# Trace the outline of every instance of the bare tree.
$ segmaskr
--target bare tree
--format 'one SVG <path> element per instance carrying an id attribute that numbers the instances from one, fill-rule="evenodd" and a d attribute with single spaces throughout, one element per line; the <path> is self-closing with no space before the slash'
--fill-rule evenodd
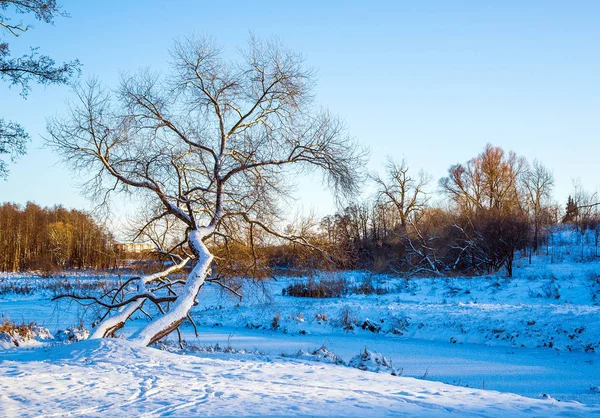
<path id="1" fill-rule="evenodd" d="M 507 153 L 501 148 L 487 144 L 485 149 L 481 154 L 464 164 L 457 164 L 450 167 L 448 176 L 441 179 L 440 184 L 443 191 L 463 210 L 471 213 L 479 209 L 493 209 L 503 211 L 511 211 L 521 207 L 521 197 L 517 182 L 526 165 L 525 159 L 517 156 L 514 152 Z"/>
<path id="2" fill-rule="evenodd" d="M 175 263 L 167 270 L 135 279 L 136 290 L 128 293 L 127 285 L 116 290 L 108 300 L 87 296 L 86 300 L 100 304 L 107 309 L 106 319 L 97 326 L 91 337 L 106 337 L 114 334 L 133 313 L 143 308 L 144 303 L 154 304 L 161 314 L 132 335 L 130 339 L 148 345 L 176 330 L 188 316 L 201 287 L 209 280 L 214 257 L 207 244 L 211 238 L 226 238 L 237 229 L 255 230 L 307 246 L 313 246 L 303 236 L 282 234 L 277 227 L 277 201 L 289 191 L 288 179 L 294 167 L 323 171 L 325 181 L 335 192 L 350 194 L 356 192 L 364 155 L 361 149 L 346 135 L 344 124 L 326 111 L 315 112 L 312 94 L 314 75 L 304 65 L 302 57 L 284 48 L 276 42 L 262 42 L 253 38 L 237 62 L 227 61 L 220 49 L 207 39 L 193 38 L 177 42 L 172 51 L 172 73 L 166 78 L 146 71 L 123 79 L 120 88 L 113 92 L 103 89 L 96 80 L 76 89 L 78 103 L 72 106 L 67 118 L 50 120 L 48 142 L 73 169 L 93 174 L 86 187 L 100 201 L 113 192 L 133 193 L 147 197 L 153 216 L 146 225 L 168 218 L 184 226 L 185 233 L 174 247 L 164 250 L 171 254 Z M 184 279 L 172 274 L 188 265 L 194 266 Z M 173 253 L 177 248 L 186 256 Z"/>
<path id="3" fill-rule="evenodd" d="M 372 178 L 379 187 L 378 191 L 380 200 L 394 206 L 397 210 L 400 218 L 401 225 L 404 229 L 409 222 L 411 215 L 423 210 L 427 203 L 428 199 L 426 188 L 432 178 L 424 172 L 420 171 L 417 178 L 410 177 L 408 163 L 403 159 L 399 165 L 390 158 L 388 160 L 386 178 L 382 178 L 378 175 L 373 175 Z"/>
<path id="4" fill-rule="evenodd" d="M 491 273 L 505 265 L 509 278 L 512 274 L 512 267 L 515 251 L 522 249 L 528 238 L 527 223 L 524 217 L 524 198 L 519 181 L 525 171 L 526 163 L 525 159 L 517 156 L 514 152 L 507 153 L 501 148 L 488 144 L 482 153 L 465 164 L 457 164 L 450 167 L 448 176 L 440 179 L 440 186 L 456 206 L 461 216 L 463 225 L 456 224 L 456 229 L 459 233 L 455 247 L 459 254 L 457 260 L 471 258 L 473 268 L 479 270 L 482 265 Z"/>
<path id="5" fill-rule="evenodd" d="M 371 223 L 372 241 L 382 243 L 385 238 L 392 234 L 396 225 L 400 222 L 399 219 L 398 213 L 395 207 L 390 207 L 390 205 L 376 200 L 371 207 L 371 215 L 370 217 Z"/>
<path id="6" fill-rule="evenodd" d="M 439 269 L 443 267 L 443 263 L 438 258 L 436 244 L 438 237 L 434 234 L 430 234 L 428 228 L 431 225 L 420 225 L 412 220 L 408 220 L 411 227 L 411 233 L 406 233 L 404 237 L 407 247 L 405 262 L 409 269 L 410 273 L 415 274 L 420 274 L 424 273 L 433 274 L 437 276 L 443 276 Z"/>
<path id="7" fill-rule="evenodd" d="M 523 177 L 523 183 L 527 205 L 533 225 L 533 252 L 537 253 L 539 245 L 539 234 L 544 224 L 550 222 L 550 217 L 548 212 L 551 202 L 552 194 L 552 190 L 554 186 L 554 178 L 552 173 L 537 160 L 534 160 L 531 168 L 524 170 Z"/>
<path id="8" fill-rule="evenodd" d="M 583 261 L 585 256 L 584 252 L 587 230 L 594 230 L 595 226 L 596 210 L 600 205 L 597 192 L 591 193 L 585 190 L 579 179 L 573 181 L 574 188 L 573 197 L 575 220 L 580 235 L 581 259 Z"/>
<path id="9" fill-rule="evenodd" d="M 28 31 L 32 26 L 14 22 L 5 14 L 5 10 L 11 10 L 17 14 L 33 14 L 37 20 L 47 23 L 53 23 L 55 16 L 66 16 L 55 0 L 0 0 L 0 79 L 6 80 L 11 86 L 16 86 L 20 88 L 22 97 L 26 97 L 30 89 L 30 83 L 34 82 L 45 85 L 52 84 L 65 84 L 78 72 L 80 64 L 77 60 L 62 64 L 57 66 L 54 60 L 48 56 L 39 54 L 37 48 L 32 48 L 29 54 L 16 58 L 12 58 L 8 42 L 2 36 L 6 34 L 13 38 L 19 37 Z M 29 138 L 28 134 L 20 124 L 0 118 L 0 158 L 4 153 L 12 161 L 25 154 L 26 144 Z M 6 162 L 0 159 L 0 177 L 8 176 L 8 170 Z"/>
<path id="10" fill-rule="evenodd" d="M 593 207 L 592 213 L 589 225 L 590 225 L 590 230 L 593 230 L 594 246 L 595 249 L 594 254 L 595 258 L 599 257 L 600 233 L 600 203 Z"/>

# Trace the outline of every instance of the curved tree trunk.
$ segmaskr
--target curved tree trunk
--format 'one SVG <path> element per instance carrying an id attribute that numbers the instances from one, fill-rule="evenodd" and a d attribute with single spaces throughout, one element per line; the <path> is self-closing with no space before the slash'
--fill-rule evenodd
<path id="1" fill-rule="evenodd" d="M 113 336 L 115 332 L 124 326 L 126 321 L 143 305 L 145 299 L 140 299 L 120 308 L 117 314 L 103 321 L 97 326 L 95 331 L 89 336 L 89 339 L 105 338 Z"/>
<path id="2" fill-rule="evenodd" d="M 98 324 L 94 332 L 90 335 L 89 339 L 104 338 L 109 337 L 114 335 L 114 333 L 124 326 L 126 321 L 144 304 L 146 298 L 143 297 L 126 305 L 120 308 L 117 313 Z M 174 265 L 164 271 L 149 275 L 140 277 L 138 284 L 138 294 L 143 295 L 146 291 L 146 285 L 155 281 L 185 267 L 190 258 L 186 258 L 176 265 Z"/>
<path id="3" fill-rule="evenodd" d="M 130 340 L 147 346 L 157 341 L 175 330 L 186 318 L 195 301 L 197 295 L 207 276 L 213 260 L 213 256 L 205 245 L 201 240 L 210 232 L 206 228 L 198 230 L 194 230 L 189 233 L 188 243 L 190 248 L 196 257 L 196 265 L 188 276 L 186 283 L 169 311 L 161 317 L 151 322 L 131 336 Z"/>

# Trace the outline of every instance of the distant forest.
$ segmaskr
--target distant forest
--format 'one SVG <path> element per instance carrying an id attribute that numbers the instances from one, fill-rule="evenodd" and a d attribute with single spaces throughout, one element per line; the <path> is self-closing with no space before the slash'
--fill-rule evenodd
<path id="1" fill-rule="evenodd" d="M 0 271 L 15 271 L 34 270 L 51 271 L 55 269 L 81 268 L 100 269 L 114 265 L 113 239 L 107 229 L 95 222 L 91 216 L 79 210 L 68 210 L 60 206 L 49 208 L 43 208 L 33 203 L 28 203 L 24 208 L 10 203 L 0 204 Z"/>

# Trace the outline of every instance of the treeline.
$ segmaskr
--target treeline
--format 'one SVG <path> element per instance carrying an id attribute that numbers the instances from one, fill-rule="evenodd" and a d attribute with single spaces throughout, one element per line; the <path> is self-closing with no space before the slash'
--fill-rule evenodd
<path id="1" fill-rule="evenodd" d="M 310 270 L 337 269 L 363 269 L 412 275 L 473 275 L 491 273 L 504 269 L 511 277 L 516 254 L 531 255 L 550 251 L 552 232 L 558 224 L 570 224 L 579 234 L 580 258 L 597 257 L 600 240 L 600 201 L 596 193 L 589 193 L 577 182 L 565 206 L 553 199 L 554 178 L 552 173 L 538 161 L 530 162 L 499 147 L 488 145 L 480 154 L 465 162 L 452 165 L 436 185 L 427 174 L 410 170 L 407 162 L 388 161 L 384 175 L 372 175 L 369 184 L 373 193 L 366 200 L 348 205 L 339 212 L 321 219 L 304 219 L 287 226 L 286 235 L 303 238 L 295 243 L 274 241 L 259 228 L 226 225 L 230 235 L 227 239 L 216 233 L 211 248 L 219 262 L 213 273 L 230 277 L 270 277 L 274 271 L 302 274 Z M 116 254 L 111 234 L 85 213 L 60 207 L 42 208 L 29 202 L 24 208 L 6 203 L 0 206 L 0 271 L 19 271 L 31 269 L 102 268 L 113 267 L 123 258 L 162 259 L 158 253 L 149 252 Z M 585 253 L 583 245 L 591 239 L 595 247 L 594 254 Z"/>
<path id="2" fill-rule="evenodd" d="M 314 230 L 312 241 L 325 248 L 334 266 L 338 268 L 358 268 L 418 275 L 484 274 L 496 272 L 505 267 L 508 276 L 512 276 L 514 258 L 517 253 L 532 255 L 548 249 L 551 228 L 560 223 L 574 224 L 580 233 L 581 258 L 584 258 L 583 239 L 591 233 L 595 242 L 597 258 L 600 233 L 600 216 L 597 195 L 587 192 L 577 183 L 565 209 L 553 200 L 554 179 L 551 172 L 538 161 L 529 162 L 513 153 L 488 144 L 482 153 L 464 163 L 452 165 L 445 176 L 437 183 L 437 193 L 430 177 L 423 172 L 413 173 L 406 162 L 396 163 L 390 160 L 384 176 L 373 175 L 370 184 L 375 187 L 373 196 L 365 201 L 350 205 L 340 212 L 322 219 Z M 271 257 L 269 263 L 273 266 L 290 266 L 307 262 L 306 251 L 300 250 L 298 244 L 286 244 L 278 251 L 279 257 Z"/>
<path id="3" fill-rule="evenodd" d="M 114 265 L 115 255 L 113 249 L 113 240 L 109 232 L 103 227 L 97 224 L 89 214 L 76 210 L 68 210 L 60 206 L 44 208 L 29 202 L 24 208 L 10 203 L 5 203 L 0 206 L 0 271 L 20 271 L 36 269 L 44 271 L 69 268 L 86 268 L 99 269 Z"/>

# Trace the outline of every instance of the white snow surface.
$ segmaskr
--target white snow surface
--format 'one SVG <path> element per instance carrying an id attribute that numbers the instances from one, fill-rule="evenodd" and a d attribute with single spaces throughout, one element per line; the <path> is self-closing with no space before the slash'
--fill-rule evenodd
<path id="1" fill-rule="evenodd" d="M 255 355 L 224 354 L 217 356 L 175 354 L 151 348 L 144 348 L 124 340 L 95 339 L 76 343 L 29 350 L 13 350 L 2 352 L 0 359 L 0 409 L 3 416 L 202 416 L 271 416 L 294 415 L 323 416 L 446 416 L 583 416 L 600 413 L 600 406 L 591 406 L 573 402 L 561 402 L 549 397 L 534 399 L 506 393 L 453 386 L 441 383 L 362 371 L 347 367 L 279 358 L 275 360 Z"/>

